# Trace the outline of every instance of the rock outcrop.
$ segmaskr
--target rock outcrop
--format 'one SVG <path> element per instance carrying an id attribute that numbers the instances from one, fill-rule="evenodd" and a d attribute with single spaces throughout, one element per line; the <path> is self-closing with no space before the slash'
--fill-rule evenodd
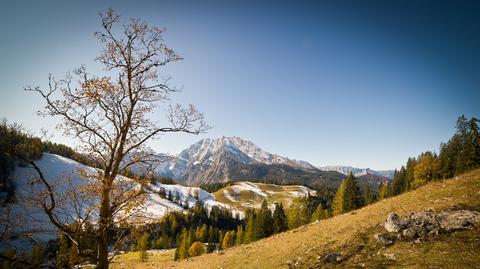
<path id="1" fill-rule="evenodd" d="M 450 232 L 458 230 L 471 229 L 475 227 L 480 227 L 480 212 L 469 210 L 450 210 L 437 213 L 429 211 L 413 212 L 407 217 L 401 217 L 394 213 L 389 213 L 385 222 L 384 227 L 387 232 L 397 234 L 396 238 L 403 239 L 410 239 L 423 238 L 445 232 Z M 394 239 L 391 235 L 381 233 L 373 235 L 376 241 L 386 246 L 393 244 Z"/>

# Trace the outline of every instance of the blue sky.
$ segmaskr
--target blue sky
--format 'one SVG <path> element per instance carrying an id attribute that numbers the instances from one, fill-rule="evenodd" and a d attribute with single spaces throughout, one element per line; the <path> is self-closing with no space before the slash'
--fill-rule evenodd
<path id="1" fill-rule="evenodd" d="M 111 6 L 125 18 L 138 17 L 168 29 L 165 38 L 168 45 L 180 53 L 185 59 L 168 67 L 164 73 L 172 76 L 174 85 L 183 87 L 183 91 L 171 97 L 174 102 L 195 104 L 214 128 L 206 134 L 198 136 L 182 135 L 166 135 L 150 144 L 158 152 L 177 153 L 192 143 L 205 137 L 238 136 L 253 141 L 265 150 L 320 165 L 342 164 L 375 169 L 399 168 L 409 156 L 414 156 L 425 150 L 436 150 L 440 142 L 445 141 L 452 135 L 456 118 L 462 113 L 469 117 L 480 115 L 480 1 L 346 1 L 317 2 L 279 1 L 271 2 L 247 1 L 70 1 L 1 1 L 0 6 L 0 92 L 0 116 L 21 124 L 35 132 L 43 128 L 53 131 L 53 140 L 71 145 L 71 140 L 54 131 L 55 119 L 39 117 L 34 113 L 44 105 L 38 97 L 21 89 L 27 85 L 46 86 L 49 72 L 59 77 L 84 63 L 91 72 L 102 74 L 102 69 L 94 60 L 100 48 L 93 34 L 99 27 L 98 13 Z M 163 119 L 164 106 L 153 117 Z"/>

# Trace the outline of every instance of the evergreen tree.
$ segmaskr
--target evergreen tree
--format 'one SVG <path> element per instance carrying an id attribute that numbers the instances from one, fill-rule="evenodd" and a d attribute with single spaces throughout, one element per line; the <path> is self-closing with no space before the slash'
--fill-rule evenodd
<path id="1" fill-rule="evenodd" d="M 475 168 L 480 167 L 480 131 L 478 125 L 479 120 L 474 117 L 472 117 L 469 121 L 469 138 L 471 150 L 472 165 L 471 169 Z"/>
<path id="2" fill-rule="evenodd" d="M 213 243 L 215 240 L 215 232 L 213 226 L 209 226 L 208 231 L 208 243 Z"/>
<path id="3" fill-rule="evenodd" d="M 284 211 L 282 203 L 276 203 L 275 206 L 275 210 L 274 210 L 272 223 L 273 227 L 273 233 L 279 233 L 287 230 L 288 228 L 288 220 Z"/>
<path id="4" fill-rule="evenodd" d="M 354 176 L 350 173 L 346 180 L 343 181 L 340 185 L 335 196 L 333 206 L 334 215 L 338 215 L 358 208 L 363 205 L 363 200 L 358 185 Z"/>
<path id="5" fill-rule="evenodd" d="M 267 237 L 271 235 L 272 233 L 272 217 L 271 212 L 265 199 L 262 203 L 261 208 L 256 219 L 255 228 L 255 234 L 254 238 L 259 239 Z"/>
<path id="6" fill-rule="evenodd" d="M 311 217 L 311 222 L 318 220 L 324 219 L 328 217 L 328 210 L 324 209 L 321 203 L 317 206 L 317 207 L 313 213 Z"/>
<path id="7" fill-rule="evenodd" d="M 404 192 L 412 189 L 412 183 L 414 180 L 414 169 L 417 163 L 417 160 L 414 158 L 410 158 L 407 160 L 406 169 L 406 184 Z"/>
<path id="8" fill-rule="evenodd" d="M 395 171 L 392 184 L 392 193 L 393 195 L 397 195 L 403 193 L 405 190 L 407 186 L 407 178 L 406 170 L 404 166 L 402 166 L 399 171 L 395 170 Z"/>
<path id="9" fill-rule="evenodd" d="M 378 196 L 379 200 L 382 200 L 390 196 L 390 188 L 388 182 L 381 182 L 379 186 L 379 192 Z"/>
<path id="10" fill-rule="evenodd" d="M 223 240 L 222 241 L 221 247 L 222 249 L 226 249 L 232 247 L 234 244 L 235 240 L 235 236 L 234 231 L 227 231 L 224 236 Z"/>
<path id="11" fill-rule="evenodd" d="M 370 187 L 367 183 L 364 188 L 363 200 L 365 205 L 368 205 L 374 202 L 374 196 Z M 327 213 L 328 215 L 328 211 L 326 211 Z"/>
<path id="12" fill-rule="evenodd" d="M 144 232 L 142 236 L 139 240 L 137 244 L 139 252 L 139 257 L 142 262 L 146 261 L 148 258 L 148 253 L 147 253 L 149 242 L 149 234 L 146 232 Z"/>
<path id="13" fill-rule="evenodd" d="M 219 245 L 218 245 L 220 249 L 223 247 L 223 241 L 225 236 L 225 232 L 222 230 L 219 231 L 219 237 L 218 235 L 219 241 Z"/>
<path id="14" fill-rule="evenodd" d="M 337 189 L 337 191 L 334 198 L 332 207 L 333 213 L 333 215 L 337 215 L 342 214 L 347 211 L 344 204 L 346 192 L 346 182 L 345 180 L 341 182 L 341 183 Z"/>
<path id="15" fill-rule="evenodd" d="M 190 246 L 188 243 L 188 231 L 184 228 L 182 231 L 181 236 L 180 234 L 179 242 L 177 245 L 176 251 L 175 254 L 175 259 L 178 260 L 184 259 L 189 257 L 189 255 L 188 250 Z"/>
<path id="16" fill-rule="evenodd" d="M 248 243 L 252 242 L 256 240 L 254 233 L 255 225 L 255 221 L 256 215 L 254 211 L 252 210 L 247 210 L 246 215 L 246 225 L 244 237 L 244 243 Z"/>
<path id="17" fill-rule="evenodd" d="M 304 203 L 298 202 L 292 205 L 288 211 L 288 225 L 290 229 L 293 229 L 301 226 L 307 224 L 309 220 L 308 215 L 307 209 Z"/>
<path id="18" fill-rule="evenodd" d="M 241 245 L 243 243 L 244 237 L 244 232 L 243 227 L 242 225 L 238 225 L 237 228 L 235 243 L 235 245 Z"/>

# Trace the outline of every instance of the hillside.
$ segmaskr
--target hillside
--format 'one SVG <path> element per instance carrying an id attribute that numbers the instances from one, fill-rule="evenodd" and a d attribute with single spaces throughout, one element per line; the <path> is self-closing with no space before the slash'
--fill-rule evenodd
<path id="1" fill-rule="evenodd" d="M 439 268 L 450 265 L 455 265 L 461 267 L 472 267 L 480 265 L 480 258 L 477 254 L 480 247 L 480 236 L 478 230 L 462 231 L 447 235 L 441 235 L 416 243 L 401 241 L 390 247 L 384 248 L 376 244 L 372 238 L 373 234 L 378 232 L 383 228 L 378 225 L 384 222 L 388 213 L 393 212 L 404 215 L 412 211 L 429 210 L 438 211 L 453 207 L 480 210 L 480 170 L 476 170 L 449 180 L 445 180 L 432 183 L 410 192 L 392 198 L 386 199 L 361 209 L 289 231 L 253 243 L 232 248 L 223 252 L 210 254 L 179 262 L 160 263 L 167 268 L 312 268 L 320 267 L 320 261 L 329 253 L 337 251 L 349 257 L 342 265 L 352 267 L 382 268 L 386 266 L 394 267 Z"/>
<path id="2" fill-rule="evenodd" d="M 56 230 L 40 207 L 33 206 L 30 198 L 32 194 L 41 187 L 41 183 L 36 184 L 34 180 L 38 175 L 32 168 L 17 166 L 12 175 L 16 185 L 15 196 L 15 203 L 11 204 L 12 208 L 12 218 L 16 220 L 15 230 L 13 234 L 19 241 L 25 240 L 30 241 L 29 233 L 34 232 L 34 237 L 39 237 L 45 240 L 55 239 L 57 235 Z M 145 204 L 138 207 L 137 212 L 130 217 L 127 221 L 141 223 L 157 221 L 168 211 L 183 211 L 185 204 L 192 208 L 199 199 L 208 209 L 214 206 L 220 206 L 225 207 L 225 205 L 216 201 L 213 195 L 197 187 L 190 187 L 179 185 L 169 185 L 156 182 L 146 185 Z M 42 158 L 36 162 L 48 182 L 54 186 L 56 201 L 63 198 L 63 193 L 88 184 L 88 180 L 82 176 L 83 171 L 93 170 L 94 168 L 81 164 L 71 159 L 57 155 L 44 152 Z M 139 186 L 137 182 L 127 177 L 119 176 L 123 183 L 131 188 Z M 159 195 L 161 190 L 166 194 L 171 193 L 173 197 L 178 197 L 179 201 L 174 202 Z M 73 215 L 74 206 L 70 204 L 66 204 L 61 210 Z M 4 214 L 6 207 L 0 207 L 0 213 Z M 82 214 L 87 214 L 86 208 L 82 208 Z M 90 212 L 95 215 L 97 212 Z"/>
<path id="3" fill-rule="evenodd" d="M 265 199 L 270 207 L 272 205 L 276 202 L 282 202 L 285 206 L 289 206 L 295 199 L 309 195 L 316 195 L 316 192 L 304 186 L 294 185 L 285 186 L 261 183 L 243 182 L 238 182 L 234 184 L 223 188 L 214 193 L 216 200 L 233 208 L 243 211 L 249 208 L 260 208 L 262 202 Z"/>

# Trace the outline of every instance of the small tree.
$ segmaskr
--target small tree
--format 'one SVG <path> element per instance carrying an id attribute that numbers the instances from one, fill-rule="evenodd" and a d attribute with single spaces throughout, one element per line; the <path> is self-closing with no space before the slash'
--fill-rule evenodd
<path id="1" fill-rule="evenodd" d="M 289 208 L 288 212 L 288 224 L 290 229 L 293 229 L 301 226 L 307 224 L 309 220 L 308 216 L 308 212 L 305 204 L 301 202 L 296 202 Z"/>
<path id="2" fill-rule="evenodd" d="M 388 182 L 381 182 L 379 186 L 379 192 L 378 196 L 379 200 L 382 200 L 390 196 L 390 184 L 389 186 Z"/>
<path id="3" fill-rule="evenodd" d="M 363 205 L 363 200 L 360 191 L 360 189 L 357 184 L 355 177 L 350 173 L 346 180 L 342 181 L 338 189 L 334 199 L 333 207 L 334 215 L 338 215 L 358 208 Z"/>
<path id="4" fill-rule="evenodd" d="M 321 203 L 320 203 L 315 210 L 312 215 L 311 220 L 312 222 L 318 220 L 324 219 L 328 217 L 328 210 L 324 209 Z"/>
<path id="5" fill-rule="evenodd" d="M 226 249 L 232 247 L 234 245 L 235 239 L 235 232 L 233 231 L 229 231 L 227 232 L 226 232 L 222 241 L 221 247 L 222 249 Z"/>
<path id="6" fill-rule="evenodd" d="M 236 236 L 235 241 L 235 245 L 241 245 L 243 243 L 244 237 L 244 232 L 243 227 L 242 225 L 238 225 L 237 228 Z"/>
<path id="7" fill-rule="evenodd" d="M 332 211 L 333 209 L 333 215 L 337 215 L 342 214 L 347 211 L 346 210 L 344 200 L 345 202 L 346 182 L 344 181 L 343 180 L 337 189 L 333 202 Z"/>
<path id="8" fill-rule="evenodd" d="M 273 224 L 273 233 L 279 233 L 287 230 L 288 228 L 288 220 L 286 216 L 285 212 L 281 203 L 276 203 L 275 208 L 273 215 L 272 226 Z"/>
<path id="9" fill-rule="evenodd" d="M 206 249 L 202 243 L 197 241 L 192 244 L 188 250 L 188 252 L 191 258 L 192 257 L 199 256 L 204 254 L 205 252 L 206 254 Z"/>
<path id="10" fill-rule="evenodd" d="M 148 258 L 148 253 L 147 253 L 149 242 L 149 234 L 146 232 L 144 232 L 142 236 L 139 240 L 137 244 L 137 245 L 139 252 L 139 257 L 142 262 L 146 261 Z"/>

